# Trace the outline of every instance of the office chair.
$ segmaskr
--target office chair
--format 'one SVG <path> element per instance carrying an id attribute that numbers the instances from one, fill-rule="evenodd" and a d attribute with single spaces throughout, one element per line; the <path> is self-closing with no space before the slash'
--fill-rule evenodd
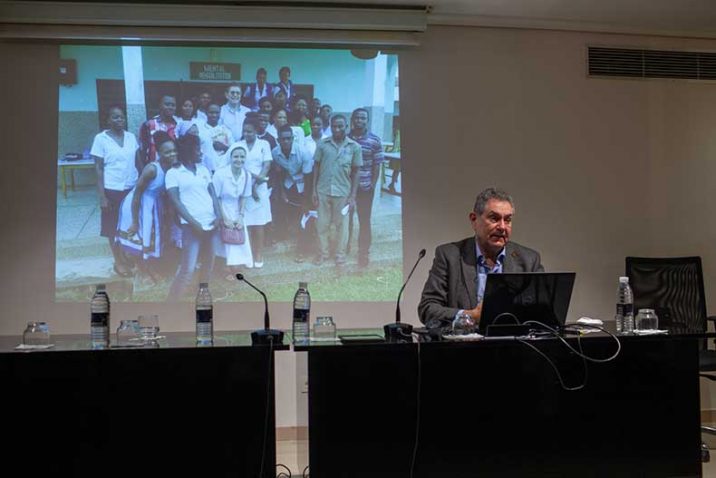
<path id="1" fill-rule="evenodd" d="M 642 308 L 654 309 L 659 319 L 659 328 L 667 328 L 678 333 L 706 333 L 709 320 L 716 325 L 716 317 L 707 315 L 701 257 L 654 258 L 626 257 L 626 273 L 633 291 L 635 312 Z M 716 350 L 709 350 L 704 339 L 699 352 L 699 363 L 700 377 L 716 382 L 716 375 L 702 372 L 716 372 Z M 716 428 L 702 425 L 700 431 L 716 436 Z M 709 452 L 706 446 L 702 444 L 702 461 L 709 461 Z"/>

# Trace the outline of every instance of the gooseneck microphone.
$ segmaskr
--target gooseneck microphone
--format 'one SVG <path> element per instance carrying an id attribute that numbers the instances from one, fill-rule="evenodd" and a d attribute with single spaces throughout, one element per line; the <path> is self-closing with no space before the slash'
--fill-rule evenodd
<path id="1" fill-rule="evenodd" d="M 264 329 L 257 330 L 251 333 L 252 345 L 270 345 L 268 344 L 278 345 L 282 344 L 284 335 L 283 331 L 272 329 L 270 327 L 270 321 L 267 297 L 264 292 L 259 289 L 245 278 L 243 274 L 239 273 L 236 276 L 237 280 L 242 281 L 258 292 L 263 298 L 265 306 L 264 321 Z"/>
<path id="2" fill-rule="evenodd" d="M 388 342 L 408 342 L 412 341 L 412 325 L 401 323 L 400 299 L 405 288 L 420 261 L 426 256 L 426 249 L 421 249 L 419 252 L 418 257 L 407 278 L 399 292 L 396 305 L 396 310 L 395 321 L 396 322 L 384 325 L 384 333 L 385 337 Z"/>

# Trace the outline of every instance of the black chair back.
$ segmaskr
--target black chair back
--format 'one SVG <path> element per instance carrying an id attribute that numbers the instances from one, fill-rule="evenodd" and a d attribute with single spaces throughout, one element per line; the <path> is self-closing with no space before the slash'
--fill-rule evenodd
<path id="1" fill-rule="evenodd" d="M 701 257 L 654 258 L 626 257 L 626 271 L 634 296 L 634 313 L 643 308 L 653 308 L 659 318 L 659 328 L 668 328 L 677 333 L 704 333 L 707 329 L 707 317 Z"/>

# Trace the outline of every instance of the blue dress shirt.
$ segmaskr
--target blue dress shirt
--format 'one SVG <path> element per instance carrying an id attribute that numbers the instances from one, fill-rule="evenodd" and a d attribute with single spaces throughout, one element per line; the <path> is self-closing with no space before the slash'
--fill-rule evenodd
<path id="1" fill-rule="evenodd" d="M 486 264 L 484 255 L 482 253 L 476 240 L 475 243 L 477 262 L 477 268 L 475 280 L 477 295 L 477 303 L 478 305 L 483 301 L 487 275 L 493 273 L 503 273 L 503 264 L 505 256 L 505 249 L 503 248 L 497 256 L 497 260 L 493 267 L 491 268 Z M 463 313 L 465 309 L 460 309 L 455 316 L 456 317 Z"/>
<path id="2" fill-rule="evenodd" d="M 477 300 L 477 304 L 479 304 L 483 301 L 486 282 L 487 278 L 487 274 L 494 273 L 503 273 L 503 264 L 505 256 L 505 249 L 503 248 L 497 256 L 497 261 L 491 269 L 486 263 L 485 258 L 480 249 L 476 240 L 475 242 L 477 262 L 477 271 L 475 280 L 476 282 Z"/>

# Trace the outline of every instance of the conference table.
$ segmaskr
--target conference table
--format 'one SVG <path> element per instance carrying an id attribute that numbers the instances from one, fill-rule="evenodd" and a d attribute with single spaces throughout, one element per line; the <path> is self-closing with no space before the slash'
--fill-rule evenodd
<path id="1" fill-rule="evenodd" d="M 339 477 L 510 477 L 514 476 L 589 477 L 674 477 L 701 476 L 698 350 L 708 334 L 683 332 L 660 336 L 619 336 L 621 350 L 615 359 L 602 363 L 586 362 L 555 337 L 520 340 L 509 338 L 459 342 L 439 341 L 424 343 L 312 343 L 295 349 L 308 352 L 309 459 L 312 478 Z M 605 359 L 617 352 L 617 343 L 607 335 L 601 333 L 563 339 L 576 350 L 594 358 Z"/>
<path id="2" fill-rule="evenodd" d="M 71 476 L 75 477 L 120 476 L 246 476 L 266 478 L 275 476 L 275 442 L 274 351 L 289 349 L 287 345 L 252 347 L 248 332 L 215 332 L 214 346 L 196 347 L 194 333 L 166 333 L 164 338 L 140 347 L 111 347 L 105 350 L 91 350 L 88 335 L 52 336 L 52 349 L 27 352 L 15 350 L 21 337 L 0 336 L 0 372 L 5 390 L 4 425 L 6 443 L 3 447 L 4 465 L 28 476 Z"/>

